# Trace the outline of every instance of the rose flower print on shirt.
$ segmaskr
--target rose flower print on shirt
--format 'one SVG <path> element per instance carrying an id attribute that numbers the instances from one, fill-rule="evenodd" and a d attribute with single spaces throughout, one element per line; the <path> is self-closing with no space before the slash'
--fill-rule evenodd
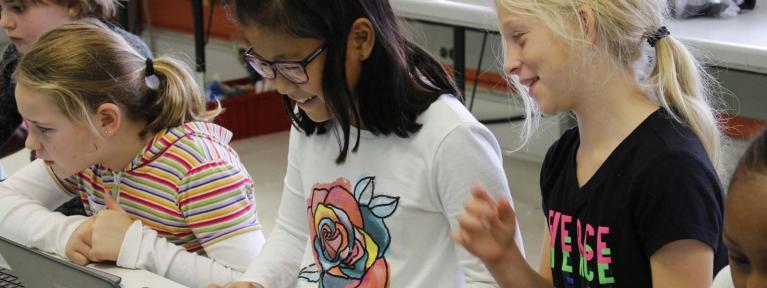
<path id="1" fill-rule="evenodd" d="M 315 263 L 301 270 L 299 278 L 309 282 L 318 283 L 318 287 L 337 287 L 384 288 L 390 286 L 390 278 L 389 267 L 385 257 L 391 238 L 384 220 L 395 212 L 400 198 L 383 195 L 375 195 L 375 177 L 364 177 L 355 184 L 353 191 L 349 180 L 340 178 L 329 184 L 314 184 L 311 196 L 307 201 L 307 212 L 309 228 L 309 235 L 313 252 Z"/>

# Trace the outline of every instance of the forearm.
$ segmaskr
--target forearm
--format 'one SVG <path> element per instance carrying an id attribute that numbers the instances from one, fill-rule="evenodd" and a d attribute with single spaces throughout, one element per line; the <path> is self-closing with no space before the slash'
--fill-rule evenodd
<path id="1" fill-rule="evenodd" d="M 493 263 L 484 263 L 487 268 L 502 288 L 519 287 L 553 287 L 553 284 L 543 277 L 529 265 L 522 255 L 519 249 L 515 247 L 510 247 L 509 252 L 506 256 L 497 262 Z M 546 259 L 541 259 L 541 261 L 546 261 Z"/>
<path id="2" fill-rule="evenodd" d="M 190 287 L 205 287 L 209 284 L 217 284 L 222 285 L 238 278 L 242 275 L 241 267 L 245 267 L 255 255 L 248 255 L 259 251 L 251 251 L 245 246 L 237 253 L 228 253 L 237 256 L 230 259 L 216 259 L 214 255 L 209 255 L 211 258 L 188 252 L 181 247 L 169 242 L 165 239 L 158 236 L 156 231 L 141 226 L 140 222 L 136 221 L 126 233 L 117 261 L 117 265 L 122 267 L 144 269 Z M 241 266 L 236 269 L 231 266 Z M 208 254 L 218 254 L 214 252 Z"/>
<path id="3" fill-rule="evenodd" d="M 52 212 L 52 208 L 58 206 L 72 197 L 65 192 L 61 191 L 40 162 L 35 162 L 26 166 L 5 181 L 0 183 L 0 234 L 22 244 L 64 256 L 66 243 L 73 232 L 86 217 L 67 217 L 60 213 Z"/>
<path id="4" fill-rule="evenodd" d="M 46 251 L 55 253 L 61 256 L 66 256 L 65 248 L 68 240 L 73 232 L 85 218 L 84 216 L 75 216 L 67 217 L 62 214 L 53 212 L 41 206 L 34 201 L 16 196 L 4 195 L 0 197 L 0 211 L 4 211 L 0 217 L 0 234 L 5 237 L 24 245 Z"/>

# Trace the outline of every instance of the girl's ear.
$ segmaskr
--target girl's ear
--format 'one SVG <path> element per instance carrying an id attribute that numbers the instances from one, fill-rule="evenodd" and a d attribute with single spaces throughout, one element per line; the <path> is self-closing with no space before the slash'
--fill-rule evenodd
<path id="1" fill-rule="evenodd" d="M 120 127 L 122 118 L 121 109 L 118 105 L 111 103 L 105 103 L 100 105 L 97 109 L 95 117 L 96 123 L 97 128 L 102 136 L 107 137 L 114 135 Z"/>
<path id="2" fill-rule="evenodd" d="M 582 26 L 582 30 L 584 34 L 584 39 L 588 42 L 595 45 L 597 41 L 596 20 L 594 12 L 592 8 L 584 5 L 578 6 L 579 19 Z"/>
<path id="3" fill-rule="evenodd" d="M 375 31 L 372 24 L 368 18 L 357 18 L 352 24 L 348 37 L 348 53 L 356 53 L 350 56 L 356 56 L 361 61 L 367 60 L 372 52 L 375 42 Z"/>

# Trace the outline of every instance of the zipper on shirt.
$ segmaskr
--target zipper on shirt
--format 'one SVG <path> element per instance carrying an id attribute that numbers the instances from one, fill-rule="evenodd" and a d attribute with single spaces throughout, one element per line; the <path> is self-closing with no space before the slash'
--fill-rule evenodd
<path id="1" fill-rule="evenodd" d="M 114 181 L 112 191 L 112 196 L 116 203 L 119 204 L 120 198 L 119 187 L 121 179 L 121 172 L 116 172 L 114 175 Z"/>

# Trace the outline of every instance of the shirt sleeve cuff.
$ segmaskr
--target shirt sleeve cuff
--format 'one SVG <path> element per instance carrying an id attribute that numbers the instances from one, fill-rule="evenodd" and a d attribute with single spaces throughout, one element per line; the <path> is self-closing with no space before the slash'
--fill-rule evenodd
<path id="1" fill-rule="evenodd" d="M 116 266 L 133 269 L 137 269 L 137 265 L 143 233 L 143 228 L 140 221 L 135 220 L 126 232 L 124 237 L 116 263 Z"/>
<path id="2" fill-rule="evenodd" d="M 66 258 L 67 257 L 66 252 L 66 246 L 71 238 L 74 232 L 88 217 L 76 215 L 78 216 L 71 216 L 67 218 L 66 223 L 62 229 L 59 239 L 67 239 L 64 241 L 59 241 L 57 245 L 54 246 L 57 248 L 56 254 L 57 254 Z"/>

